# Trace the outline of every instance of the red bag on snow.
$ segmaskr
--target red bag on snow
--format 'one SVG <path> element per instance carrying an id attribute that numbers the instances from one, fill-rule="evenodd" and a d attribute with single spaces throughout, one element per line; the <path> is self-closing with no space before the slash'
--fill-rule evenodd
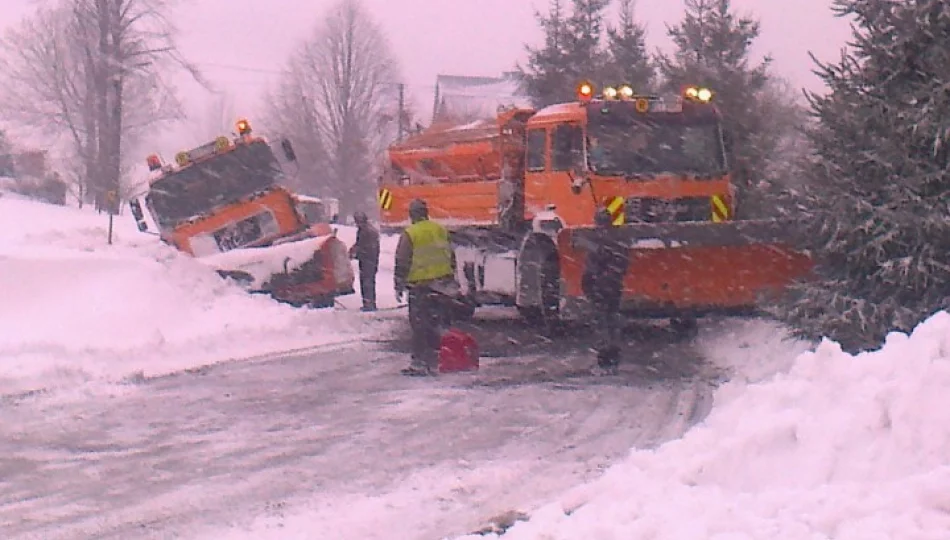
<path id="1" fill-rule="evenodd" d="M 479 370 L 479 353 L 477 343 L 473 336 L 458 329 L 452 328 L 442 336 L 439 355 L 439 373 L 447 373 Z"/>

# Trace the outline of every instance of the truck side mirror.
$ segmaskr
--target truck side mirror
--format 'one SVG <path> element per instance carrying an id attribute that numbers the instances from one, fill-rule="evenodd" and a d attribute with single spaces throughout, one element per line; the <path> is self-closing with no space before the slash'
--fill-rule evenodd
<path id="1" fill-rule="evenodd" d="M 146 222 L 144 218 L 144 214 L 138 199 L 131 199 L 129 202 L 129 206 L 132 214 L 136 222 L 139 231 L 144 232 L 148 232 L 148 227 Z"/>
<path id="2" fill-rule="evenodd" d="M 578 195 L 581 194 L 584 185 L 587 181 L 586 173 L 587 174 L 586 168 L 581 165 L 574 165 L 571 169 L 570 175 L 571 183 L 571 190 L 574 195 Z"/>
<path id="3" fill-rule="evenodd" d="M 286 159 L 291 162 L 295 162 L 297 159 L 294 149 L 290 140 L 285 138 L 281 140 L 281 147 L 283 152 Z"/>

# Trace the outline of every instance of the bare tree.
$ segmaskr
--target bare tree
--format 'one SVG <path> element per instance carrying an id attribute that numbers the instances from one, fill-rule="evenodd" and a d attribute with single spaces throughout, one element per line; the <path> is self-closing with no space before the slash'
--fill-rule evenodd
<path id="1" fill-rule="evenodd" d="M 317 118 L 317 110 L 307 81 L 301 69 L 291 69 L 281 79 L 279 86 L 268 98 L 268 125 L 293 141 L 297 153 L 299 169 L 294 188 L 308 194 L 326 196 L 335 195 L 335 188 L 327 179 L 327 169 L 329 158 Z"/>
<path id="2" fill-rule="evenodd" d="M 233 96 L 225 91 L 213 91 L 208 97 L 199 114 L 190 118 L 190 123 L 193 128 L 192 132 L 202 141 L 210 141 L 217 137 L 231 132 L 238 117 L 235 107 Z"/>
<path id="3" fill-rule="evenodd" d="M 82 164 L 81 182 L 100 210 L 105 208 L 108 192 L 121 193 L 122 171 L 129 166 L 127 150 L 135 145 L 146 129 L 160 122 L 181 117 L 181 106 L 163 77 L 178 68 L 185 68 L 200 82 L 199 73 L 179 54 L 174 38 L 176 29 L 164 15 L 170 10 L 170 0 L 61 0 L 51 8 L 40 8 L 36 14 L 8 33 L 0 43 L 0 108 L 12 118 L 50 138 L 64 137 Z"/>
<path id="4" fill-rule="evenodd" d="M 302 183 L 314 193 L 338 197 L 345 214 L 365 207 L 372 201 L 379 153 L 395 135 L 394 115 L 397 101 L 396 68 L 382 31 L 358 0 L 341 0 L 330 12 L 290 60 L 287 71 L 271 98 L 271 124 L 284 135 L 293 139 L 300 151 Z"/>

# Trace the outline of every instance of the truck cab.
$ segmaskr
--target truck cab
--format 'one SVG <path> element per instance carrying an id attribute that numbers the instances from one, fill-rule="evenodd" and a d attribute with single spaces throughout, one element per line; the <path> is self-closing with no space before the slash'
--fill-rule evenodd
<path id="1" fill-rule="evenodd" d="M 694 87 L 676 97 L 636 96 L 629 86 L 604 88 L 603 98 L 594 99 L 592 85 L 584 82 L 578 89 L 579 100 L 544 108 L 528 120 L 526 137 L 525 210 L 528 218 L 549 207 L 554 207 L 566 227 L 590 226 L 596 207 L 606 206 L 617 224 L 698 221 L 723 221 L 731 219 L 735 191 L 731 181 L 720 125 L 720 114 L 711 101 L 711 91 Z"/>

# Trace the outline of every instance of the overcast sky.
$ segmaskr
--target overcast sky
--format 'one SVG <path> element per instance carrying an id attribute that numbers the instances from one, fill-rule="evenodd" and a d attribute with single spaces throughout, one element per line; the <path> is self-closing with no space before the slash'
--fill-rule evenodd
<path id="1" fill-rule="evenodd" d="M 547 0 L 362 0 L 385 31 L 399 64 L 410 95 L 425 108 L 430 107 L 436 73 L 496 76 L 524 59 L 524 42 L 538 43 L 540 36 L 533 14 L 536 7 L 546 10 Z M 175 17 L 180 31 L 179 41 L 184 54 L 200 66 L 214 85 L 233 96 L 238 113 L 253 119 L 260 109 L 261 92 L 271 85 L 290 50 L 314 28 L 332 0 L 181 0 Z M 737 9 L 755 14 L 762 22 L 762 35 L 755 47 L 757 54 L 771 53 L 775 71 L 801 86 L 816 90 L 822 88 L 812 73 L 808 51 L 823 59 L 833 59 L 849 37 L 848 23 L 834 18 L 829 8 L 832 0 L 733 0 Z M 651 50 L 670 47 L 664 24 L 675 23 L 682 14 L 682 0 L 637 0 L 637 17 L 648 25 L 648 43 Z M 182 127 L 163 130 L 153 144 L 166 155 L 188 145 L 199 144 L 192 129 Z M 0 28 L 4 29 L 15 24 L 45 0 L 1 0 Z M 207 103 L 207 92 L 179 78 L 180 86 L 192 110 Z"/>

